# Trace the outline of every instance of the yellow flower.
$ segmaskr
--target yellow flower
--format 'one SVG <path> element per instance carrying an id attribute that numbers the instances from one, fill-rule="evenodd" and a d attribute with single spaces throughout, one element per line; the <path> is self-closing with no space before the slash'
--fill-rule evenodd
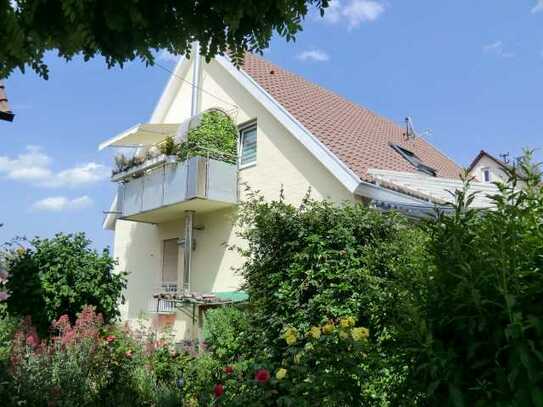
<path id="1" fill-rule="evenodd" d="M 291 327 L 287 328 L 283 336 L 288 345 L 293 345 L 297 340 L 297 330 L 294 328 Z"/>
<path id="2" fill-rule="evenodd" d="M 353 327 L 355 324 L 355 320 L 352 316 L 348 316 L 350 317 L 342 318 L 339 323 L 340 327 L 345 329 L 348 328 Z"/>
<path id="3" fill-rule="evenodd" d="M 297 330 L 295 328 L 291 327 L 287 328 L 284 335 L 285 337 L 290 335 L 295 336 L 297 335 Z"/>
<path id="4" fill-rule="evenodd" d="M 281 380 L 285 378 L 287 374 L 287 369 L 283 368 L 281 368 L 277 370 L 276 374 L 276 378 L 277 380 Z"/>
<path id="5" fill-rule="evenodd" d="M 321 335 L 321 331 L 320 327 L 315 327 L 314 325 L 309 331 L 309 336 L 315 339 L 319 339 Z"/>
<path id="6" fill-rule="evenodd" d="M 331 322 L 327 322 L 322 328 L 322 332 L 326 335 L 333 333 L 335 328 L 334 324 Z"/>
<path id="7" fill-rule="evenodd" d="M 339 337 L 344 340 L 348 339 L 349 338 L 349 334 L 348 331 L 347 331 L 343 329 L 342 328 L 339 332 Z"/>
<path id="8" fill-rule="evenodd" d="M 294 362 L 295 364 L 299 364 L 301 360 L 302 356 L 302 353 L 297 353 L 294 357 Z"/>
<path id="9" fill-rule="evenodd" d="M 295 344 L 297 340 L 297 337 L 294 335 L 287 335 L 285 338 L 286 342 L 289 346 Z"/>
<path id="10" fill-rule="evenodd" d="M 304 349 L 307 351 L 312 351 L 314 348 L 313 344 L 309 342 L 304 346 Z"/>
<path id="11" fill-rule="evenodd" d="M 356 327 L 358 328 L 353 328 L 352 332 L 352 336 L 355 341 L 361 341 L 366 340 L 369 336 L 369 331 L 367 328 L 361 327 Z"/>

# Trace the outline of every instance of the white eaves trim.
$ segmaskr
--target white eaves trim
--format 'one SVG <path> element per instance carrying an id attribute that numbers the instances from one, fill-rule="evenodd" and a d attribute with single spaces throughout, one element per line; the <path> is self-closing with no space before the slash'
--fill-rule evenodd
<path id="1" fill-rule="evenodd" d="M 295 118 L 278 102 L 252 78 L 244 71 L 235 67 L 225 56 L 218 56 L 214 59 L 254 97 L 303 145 L 351 192 L 354 192 L 361 182 L 360 178 L 340 160 L 319 140 Z"/>

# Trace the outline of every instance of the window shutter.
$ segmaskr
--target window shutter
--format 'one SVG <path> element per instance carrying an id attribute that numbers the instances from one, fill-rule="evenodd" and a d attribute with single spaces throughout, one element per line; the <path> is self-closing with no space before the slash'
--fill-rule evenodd
<path id="1" fill-rule="evenodd" d="M 178 272 L 177 268 L 178 264 L 179 248 L 177 239 L 170 239 L 168 240 L 164 240 L 163 245 L 163 259 L 162 282 L 165 283 L 177 283 L 178 277 Z"/>

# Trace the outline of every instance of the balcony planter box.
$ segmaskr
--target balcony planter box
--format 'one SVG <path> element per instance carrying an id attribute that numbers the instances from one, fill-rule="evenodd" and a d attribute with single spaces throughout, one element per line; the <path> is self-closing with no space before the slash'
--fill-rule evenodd
<path id="1" fill-rule="evenodd" d="M 125 171 L 123 171 L 112 176 L 111 179 L 113 182 L 117 182 L 125 180 L 125 179 L 141 175 L 146 171 L 164 164 L 168 164 L 175 163 L 178 159 L 176 155 L 171 156 L 167 156 L 163 154 L 154 158 L 146 160 L 142 164 L 133 167 Z"/>

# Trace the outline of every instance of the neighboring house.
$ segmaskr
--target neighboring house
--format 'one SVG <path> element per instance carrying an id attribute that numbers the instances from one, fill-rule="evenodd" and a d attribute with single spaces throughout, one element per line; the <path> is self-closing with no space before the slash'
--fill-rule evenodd
<path id="1" fill-rule="evenodd" d="M 8 100 L 5 91 L 5 87 L 1 81 L 0 83 L 0 120 L 11 121 L 13 121 L 15 115 L 14 115 L 10 109 L 8 104 Z"/>
<path id="2" fill-rule="evenodd" d="M 194 58 L 181 60 L 176 67 L 148 123 L 137 125 L 103 143 L 99 147 L 137 148 L 136 153 L 142 156 L 155 144 L 169 135 L 181 138 L 201 112 L 218 108 L 228 112 L 238 125 L 240 134 L 240 156 L 237 165 L 199 157 L 182 162 L 164 156 L 147 161 L 136 169 L 112 177 L 119 184 L 118 192 L 103 227 L 114 230 L 114 255 L 119 261 L 118 269 L 128 271 L 127 301 L 122 310 L 123 319 L 134 321 L 144 312 L 150 312 L 156 327 L 172 324 L 179 339 L 197 338 L 206 308 L 244 298 L 239 289 L 242 282 L 232 269 L 242 264 L 242 258 L 224 245 L 240 244 L 231 221 L 244 192 L 241 183 L 245 183 L 262 194 L 266 200 L 278 199 L 282 189 L 287 201 L 298 205 L 310 187 L 312 198 L 338 202 L 359 202 L 386 210 L 395 209 L 418 217 L 451 200 L 449 192 L 462 185 L 459 179 L 460 167 L 422 138 L 414 137 L 392 122 L 329 91 L 254 55 L 247 55 L 243 67 L 239 70 L 225 57 L 220 56 L 205 64 L 194 51 Z M 493 185 L 475 183 L 474 188 L 489 192 L 496 191 Z M 489 206 L 488 200 L 481 194 L 475 202 L 479 207 Z"/>
<path id="3" fill-rule="evenodd" d="M 469 175 L 475 178 L 477 181 L 485 183 L 499 182 L 503 182 L 507 181 L 508 177 L 506 172 L 508 168 L 508 164 L 483 150 L 478 154 L 468 168 Z"/>

